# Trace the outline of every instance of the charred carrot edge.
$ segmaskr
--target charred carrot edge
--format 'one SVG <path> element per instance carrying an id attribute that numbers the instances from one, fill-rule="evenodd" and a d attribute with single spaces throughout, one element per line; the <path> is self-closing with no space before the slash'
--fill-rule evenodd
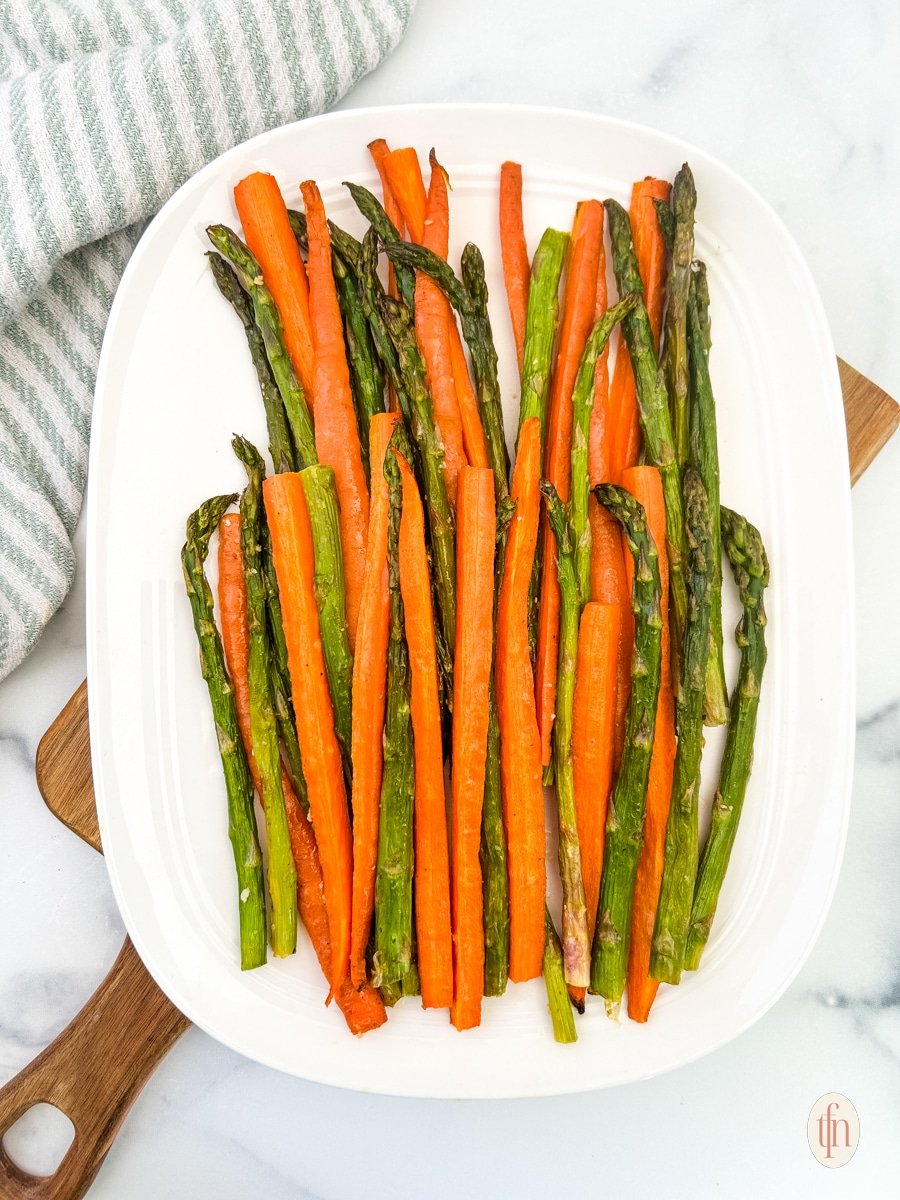
<path id="1" fill-rule="evenodd" d="M 309 290 L 305 268 L 289 220 L 285 203 L 277 183 L 272 175 L 257 171 L 239 182 L 234 191 L 236 205 L 248 246 L 262 267 L 263 277 L 281 315 L 285 340 L 291 360 L 304 388 L 308 405 L 314 407 L 314 386 L 315 358 L 310 327 Z"/>
<path id="2" fill-rule="evenodd" d="M 516 507 L 509 529 L 498 603 L 496 639 L 496 692 L 501 738 L 501 775 L 509 870 L 510 936 L 510 980 L 518 983 L 541 975 L 545 935 L 544 912 L 546 882 L 544 806 L 540 746 L 528 636 L 528 601 L 531 576 L 537 542 L 540 507 L 541 443 L 540 417 L 526 419 L 520 427 L 517 457 L 513 471 L 511 497 Z"/>
<path id="3" fill-rule="evenodd" d="M 449 1008 L 453 998 L 453 979 L 450 901 L 450 882 L 440 698 L 431 580 L 426 543 L 424 511 L 415 476 L 405 458 L 397 454 L 402 481 L 402 510 L 399 537 L 399 569 L 411 679 L 411 713 L 414 743 L 415 782 L 414 789 L 414 877 L 418 964 L 423 1008 Z"/>
<path id="4" fill-rule="evenodd" d="M 649 974 L 650 951 L 662 875 L 666 832 L 671 795 L 676 744 L 674 702 L 670 663 L 670 637 L 668 605 L 662 604 L 661 681 L 644 819 L 642 848 L 638 864 L 633 903 L 627 979 L 629 1016 L 635 1021 L 646 1022 L 659 985 Z M 622 475 L 622 485 L 640 501 L 646 512 L 649 531 L 658 549 L 662 595 L 667 596 L 669 575 L 666 548 L 665 507 L 660 473 L 655 466 L 628 468 Z M 629 554 L 627 568 L 630 587 L 633 564 Z"/>
<path id="5" fill-rule="evenodd" d="M 654 200 L 668 201 L 671 185 L 665 180 L 648 178 L 633 185 L 630 213 L 634 241 L 644 293 L 644 301 L 651 318 L 651 325 L 658 348 L 662 320 L 663 280 L 666 258 L 666 248 L 658 223 Z M 611 479 L 619 483 L 623 471 L 637 463 L 640 453 L 641 435 L 634 378 L 629 356 L 620 332 L 619 346 L 610 395 L 614 429 Z"/>
<path id="6" fill-rule="evenodd" d="M 425 362 L 435 418 L 444 448 L 444 467 L 447 490 L 451 504 L 455 504 L 457 481 L 460 469 L 466 465 L 462 423 L 458 403 L 452 353 L 452 333 L 456 332 L 455 319 L 443 292 L 425 272 L 417 272 L 415 289 L 415 326 L 417 338 Z M 427 218 L 423 223 L 423 244 L 442 258 L 448 257 L 449 215 L 446 180 L 443 170 L 434 160 L 427 203 Z M 417 158 L 404 160 L 404 169 L 416 173 L 421 181 Z"/>
<path id="7" fill-rule="evenodd" d="M 550 390 L 544 473 L 564 502 L 569 499 L 571 466 L 572 416 L 572 391 L 585 343 L 594 323 L 597 304 L 597 277 L 603 234 L 604 210 L 600 201 L 590 200 L 578 204 L 570 245 L 557 356 Z M 551 761 L 553 716 L 555 710 L 560 612 L 560 592 L 555 561 L 555 542 L 545 513 L 541 521 L 542 552 L 540 601 L 535 672 L 538 721 L 541 737 L 543 766 Z"/>
<path id="8" fill-rule="evenodd" d="M 457 605 L 454 682 L 453 767 L 451 786 L 451 856 L 454 986 L 451 1020 L 458 1030 L 480 1025 L 484 970 L 484 942 L 482 876 L 479 853 L 489 717 L 496 519 L 493 474 L 489 468 L 465 467 L 460 477 L 457 536 Z"/>
<path id="9" fill-rule="evenodd" d="M 308 181 L 301 184 L 307 218 L 310 315 L 315 357 L 315 393 L 318 404 L 318 415 L 315 421 L 316 447 L 320 461 L 334 469 L 338 501 L 347 603 L 347 618 L 351 649 L 354 645 L 364 578 L 369 514 L 369 499 L 345 349 L 343 326 L 332 269 L 331 241 L 323 203 L 317 185 Z"/>
<path id="10" fill-rule="evenodd" d="M 617 658 L 621 619 L 621 605 L 590 602 L 584 608 L 580 622 L 573 718 L 573 751 L 575 800 L 587 913 L 589 941 L 593 941 L 598 907 L 605 837 L 605 824 L 614 766 L 614 732 L 616 712 Z M 577 1007 L 584 1004 L 586 988 L 570 988 L 570 994 Z"/>
<path id="11" fill-rule="evenodd" d="M 520 373 L 522 368 L 530 274 L 530 267 L 524 230 L 522 198 L 522 169 L 520 164 L 508 161 L 501 164 L 500 177 L 499 216 L 501 251 L 504 280 Z"/>
<path id="12" fill-rule="evenodd" d="M 251 746 L 249 703 L 248 646 L 246 595 L 240 546 L 240 516 L 228 513 L 220 526 L 219 569 L 219 598 L 226 660 L 234 689 L 241 733 L 257 793 L 262 794 Z M 292 854 L 297 872 L 298 909 L 326 979 L 331 973 L 331 945 L 324 899 L 322 873 L 313 831 L 302 809 L 287 772 L 282 770 L 282 783 Z M 386 1013 L 379 994 L 364 979 L 360 991 L 346 979 L 334 996 L 352 1033 L 359 1035 L 385 1023 Z"/>
<path id="13" fill-rule="evenodd" d="M 350 969 L 351 981 L 358 986 L 366 980 L 366 953 L 374 907 L 375 884 L 378 838 L 378 820 L 382 767 L 382 736 L 384 723 L 389 610 L 387 570 L 388 489 L 383 474 L 384 455 L 399 414 L 375 414 L 370 425 L 371 498 L 365 576 L 360 608 L 353 673 L 351 755 L 352 759 L 353 869 Z"/>
<path id="14" fill-rule="evenodd" d="M 267 477 L 262 487 L 271 536 L 273 560 L 278 581 L 298 735 L 322 869 L 325 901 L 332 941 L 331 988 L 334 994 L 349 972 L 352 877 L 352 840 L 340 749 L 334 727 L 334 718 L 322 650 L 315 593 L 313 544 L 302 481 L 296 472 Z"/>

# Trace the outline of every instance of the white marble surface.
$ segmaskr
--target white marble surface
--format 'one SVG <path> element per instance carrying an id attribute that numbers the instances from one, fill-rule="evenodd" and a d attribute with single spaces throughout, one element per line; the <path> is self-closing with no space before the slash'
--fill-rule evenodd
<path id="1" fill-rule="evenodd" d="M 427 1103 L 349 1094 L 287 1078 L 249 1063 L 192 1029 L 171 1052 L 135 1106 L 90 1193 L 92 1200 L 311 1196 L 339 1200 L 362 1193 L 378 1197 L 542 1196 L 564 1183 L 569 1193 L 692 1196 L 872 1196 L 895 1179 L 893 1150 L 900 1111 L 900 943 L 895 860 L 900 843 L 900 623 L 896 618 L 900 571 L 896 533 L 900 499 L 900 443 L 896 438 L 855 490 L 859 730 L 853 811 L 844 867 L 830 916 L 810 960 L 781 1002 L 747 1034 L 708 1059 L 660 1079 L 592 1096 L 512 1103 Z M 824 299 L 839 353 L 900 396 L 900 290 L 896 285 L 900 230 L 895 214 L 900 185 L 900 149 L 888 85 L 900 60 L 900 9 L 884 0 L 859 0 L 853 7 L 808 0 L 646 0 L 639 4 L 521 0 L 421 0 L 405 41 L 395 55 L 346 99 L 345 106 L 432 100 L 497 100 L 546 103 L 624 116 L 676 133 L 719 155 L 756 185 L 785 219 L 807 256 Z M 81 577 L 34 655 L 0 686 L 0 901 L 0 1083 L 12 1075 L 58 1033 L 95 988 L 121 944 L 123 931 L 100 858 L 55 821 L 39 800 L 32 764 L 40 735 L 84 674 L 84 595 Z M 863 1129 L 856 1159 L 841 1171 L 824 1173 L 806 1147 L 806 1119 L 814 1100 L 833 1089 L 852 1097 Z"/>

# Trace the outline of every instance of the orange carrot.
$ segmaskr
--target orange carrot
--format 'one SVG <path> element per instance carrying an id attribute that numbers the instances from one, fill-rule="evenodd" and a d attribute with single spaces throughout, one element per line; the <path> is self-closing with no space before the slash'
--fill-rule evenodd
<path id="1" fill-rule="evenodd" d="M 617 673 L 614 765 L 618 769 L 624 743 L 625 727 L 630 690 L 631 655 L 633 639 L 633 622 L 620 527 L 610 513 L 591 496 L 589 503 L 589 517 L 591 529 L 591 599 L 604 604 L 618 604 L 620 608 L 620 631 L 617 655 Z M 589 473 L 592 486 L 611 479 L 612 423 L 610 408 L 608 359 L 609 349 L 608 344 L 598 360 L 595 378 L 595 398 L 591 416 L 589 458 Z M 598 265 L 596 319 L 607 309 L 608 301 L 605 247 L 601 239 Z"/>
<path id="2" fill-rule="evenodd" d="M 540 508 L 541 442 L 539 418 L 529 418 L 521 424 L 510 495 L 516 506 L 509 529 L 498 603 L 496 639 L 496 692 L 501 741 L 501 778 L 509 873 L 510 938 L 509 977 L 515 983 L 541 975 L 545 934 L 544 915 L 546 881 L 544 805 L 539 731 L 537 724 L 533 675 L 528 642 L 528 594 L 537 541 Z"/>
<path id="3" fill-rule="evenodd" d="M 520 164 L 508 161 L 502 164 L 500 174 L 499 217 L 502 265 L 510 315 L 520 372 L 522 368 L 528 295 L 530 276 L 530 268 L 524 231 L 522 197 L 522 170 Z"/>
<path id="4" fill-rule="evenodd" d="M 460 477 L 457 516 L 457 615 L 454 672 L 453 767 L 451 785 L 451 856 L 454 986 L 451 1019 L 457 1030 L 480 1025 L 485 955 L 483 921 L 482 873 L 479 855 L 488 727 L 493 626 L 494 558 L 496 524 L 493 474 L 489 468 L 464 467 Z"/>
<path id="5" fill-rule="evenodd" d="M 674 700 L 670 668 L 668 604 L 663 604 L 662 653 L 662 674 L 644 820 L 642 848 L 638 864 L 634 896 L 628 970 L 628 1013 L 635 1021 L 646 1021 L 659 985 L 649 974 L 650 951 L 663 867 L 666 828 L 670 803 L 676 745 L 674 718 Z M 668 596 L 668 563 L 665 547 L 665 507 L 659 471 L 654 466 L 630 468 L 623 473 L 621 484 L 642 503 L 646 511 L 649 530 L 658 548 L 662 596 Z M 629 589 L 633 565 L 629 554 Z"/>
<path id="6" fill-rule="evenodd" d="M 389 182 L 384 162 L 390 152 L 385 138 L 374 139 L 368 146 L 369 152 L 378 171 L 382 186 L 383 208 L 402 238 L 406 229 L 403 215 Z M 389 294 L 396 297 L 397 291 L 393 264 L 388 265 Z M 395 411 L 397 406 L 393 388 L 389 385 L 390 408 Z"/>
<path id="7" fill-rule="evenodd" d="M 658 348 L 662 319 L 663 289 L 666 249 L 658 224 L 654 199 L 668 201 L 670 186 L 666 180 L 647 178 L 634 184 L 630 212 L 633 237 L 644 293 L 644 298 Z M 612 453 L 612 479 L 618 483 L 623 471 L 637 463 L 641 446 L 641 434 L 634 378 L 630 360 L 620 332 L 618 353 L 613 378 L 610 398 L 614 424 L 614 443 Z"/>
<path id="8" fill-rule="evenodd" d="M 389 631 L 389 597 L 387 571 L 388 491 L 383 472 L 384 455 L 399 414 L 383 413 L 374 415 L 370 425 L 371 496 L 365 576 L 360 608 L 353 670 L 351 756 L 352 764 L 353 862 L 350 969 L 351 981 L 358 986 L 366 980 L 366 954 L 374 906 L 380 796 L 383 759 L 382 735 L 384 722 L 387 654 Z"/>
<path id="9" fill-rule="evenodd" d="M 293 855 L 298 875 L 298 905 L 301 919 L 308 933 L 321 968 L 327 977 L 332 959 L 332 946 L 325 902 L 322 869 L 312 828 L 293 791 L 285 791 L 287 817 Z M 366 981 L 358 989 L 346 975 L 335 992 L 335 999 L 352 1033 L 360 1035 L 385 1023 L 387 1018 L 384 1005 L 379 992 Z"/>
<path id="10" fill-rule="evenodd" d="M 398 547 L 400 580 L 411 678 L 411 713 L 413 730 L 415 774 L 414 819 L 415 908 L 418 962 L 423 1008 L 449 1008 L 453 999 L 449 866 L 439 684 L 430 571 L 426 546 L 424 510 L 415 476 L 402 455 L 396 456 L 402 477 L 402 508 Z"/>
<path id="11" fill-rule="evenodd" d="M 613 775 L 617 677 L 617 658 L 621 620 L 621 605 L 590 602 L 584 608 L 580 622 L 573 715 L 573 748 L 575 801 L 588 922 L 589 942 L 593 941 L 598 906 L 604 847 L 607 806 Z M 585 989 L 569 989 L 577 1003 L 583 1003 Z"/>
<path id="12" fill-rule="evenodd" d="M 599 258 L 603 235 L 604 208 L 598 200 L 578 204 L 570 243 L 562 318 L 556 363 L 551 384 L 545 455 L 544 474 L 554 485 L 563 501 L 568 501 L 570 490 L 572 423 L 572 391 L 585 344 L 595 320 Z M 535 677 L 538 720 L 542 745 L 542 764 L 549 765 L 552 751 L 552 730 L 556 698 L 560 601 L 554 537 L 544 513 L 541 528 L 543 550 Z"/>
<path id="13" fill-rule="evenodd" d="M 321 462 L 333 468 L 339 504 L 339 515 L 346 593 L 348 630 L 351 647 L 354 647 L 365 568 L 369 499 L 347 363 L 342 320 L 333 276 L 330 237 L 323 203 L 316 184 L 308 181 L 301 184 L 306 211 L 309 243 L 308 258 L 311 326 L 315 353 L 315 393 L 318 414 L 315 421 L 316 448 Z"/>
<path id="14" fill-rule="evenodd" d="M 299 744 L 322 868 L 325 899 L 332 940 L 331 987 L 335 993 L 349 970 L 352 875 L 352 841 L 340 749 L 335 732 L 333 710 L 324 663 L 315 592 L 313 542 L 302 481 L 298 473 L 286 473 L 267 477 L 262 487 L 271 536 L 273 558 L 280 594 Z"/>
<path id="15" fill-rule="evenodd" d="M 452 311 L 443 293 L 434 281 L 423 272 L 417 272 L 415 291 L 415 326 L 417 338 L 425 363 L 436 423 L 439 429 L 445 452 L 444 466 L 447 491 L 451 504 L 455 504 L 457 480 L 460 469 L 466 465 L 462 424 L 458 404 L 451 349 L 451 328 L 456 329 Z M 446 260 L 448 248 L 448 206 L 446 180 L 443 170 L 435 160 L 432 167 L 427 213 L 427 221 L 423 222 L 423 244 Z M 403 180 L 407 173 L 413 173 L 421 180 L 417 158 L 404 158 Z M 409 184 L 405 193 L 417 194 L 415 187 Z"/>
<path id="16" fill-rule="evenodd" d="M 427 198 L 423 179 L 416 151 L 411 147 L 404 147 L 389 152 L 383 159 L 383 168 L 392 192 L 402 213 L 412 240 L 421 244 L 423 240 L 427 213 Z"/>
<path id="17" fill-rule="evenodd" d="M 265 282 L 271 292 L 282 319 L 285 341 L 290 357 L 303 386 L 309 406 L 313 410 L 315 399 L 315 358 L 310 326 L 309 293 L 306 271 L 288 218 L 285 203 L 277 183 L 271 174 L 256 172 L 239 182 L 234 191 L 236 205 L 248 246 L 260 264 Z"/>
<path id="18" fill-rule="evenodd" d="M 248 639 L 246 608 L 246 590 L 240 541 L 240 514 L 226 514 L 220 525 L 219 558 L 219 603 L 223 642 L 228 669 L 234 690 L 240 728 L 248 763 L 257 793 L 262 797 L 262 789 L 252 749 L 249 706 Z M 331 945 L 324 899 L 321 867 L 313 831 L 296 795 L 286 770 L 282 767 L 282 786 L 293 858 L 297 872 L 299 910 L 324 974 L 328 977 L 331 971 Z M 380 994 L 363 979 L 363 989 L 357 990 L 346 978 L 334 996 L 352 1033 L 361 1034 L 384 1023 L 386 1015 Z"/>
<path id="19" fill-rule="evenodd" d="M 441 292 L 441 299 L 445 309 L 448 326 L 451 364 L 456 394 L 456 405 L 452 419 L 461 425 L 462 442 L 469 465 L 484 467 L 489 465 L 486 442 L 475 392 L 470 376 L 459 330 L 452 307 Z M 432 149 L 429 159 L 432 173 L 429 192 L 423 244 L 445 259 L 448 255 L 449 241 L 449 208 L 447 175 Z M 435 405 L 439 427 L 442 421 Z"/>

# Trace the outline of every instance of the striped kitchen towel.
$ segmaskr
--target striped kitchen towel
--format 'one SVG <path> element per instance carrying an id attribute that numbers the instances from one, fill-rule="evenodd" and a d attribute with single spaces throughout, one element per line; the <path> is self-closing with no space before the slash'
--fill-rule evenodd
<path id="1" fill-rule="evenodd" d="M 336 101 L 395 46 L 416 0 L 1 0 L 0 5 L 0 680 L 27 655 L 70 586 L 75 568 L 71 538 L 82 503 L 95 375 L 104 328 L 119 278 L 147 220 L 180 184 L 220 152 L 266 129 L 321 111 Z"/>

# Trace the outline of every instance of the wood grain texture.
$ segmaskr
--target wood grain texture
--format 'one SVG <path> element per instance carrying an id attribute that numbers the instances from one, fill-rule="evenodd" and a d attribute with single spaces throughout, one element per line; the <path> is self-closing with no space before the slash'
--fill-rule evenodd
<path id="1" fill-rule="evenodd" d="M 36 1101 L 52 1102 L 72 1119 L 76 1132 L 74 1143 L 53 1176 L 38 1178 L 19 1171 L 0 1147 L 0 1197 L 4 1200 L 79 1200 L 95 1176 L 130 1106 L 160 1060 L 189 1024 L 151 979 L 127 938 L 120 955 L 95 995 L 56 1040 L 37 1059 L 0 1090 L 0 1135 Z M 58 818 L 96 849 L 101 849 L 91 776 L 87 708 L 87 685 L 83 682 L 44 737 L 38 749 L 36 767 L 39 786 L 46 803 Z M 891 397 L 839 358 L 847 426 L 851 479 L 855 483 L 900 424 L 900 408 Z"/>

